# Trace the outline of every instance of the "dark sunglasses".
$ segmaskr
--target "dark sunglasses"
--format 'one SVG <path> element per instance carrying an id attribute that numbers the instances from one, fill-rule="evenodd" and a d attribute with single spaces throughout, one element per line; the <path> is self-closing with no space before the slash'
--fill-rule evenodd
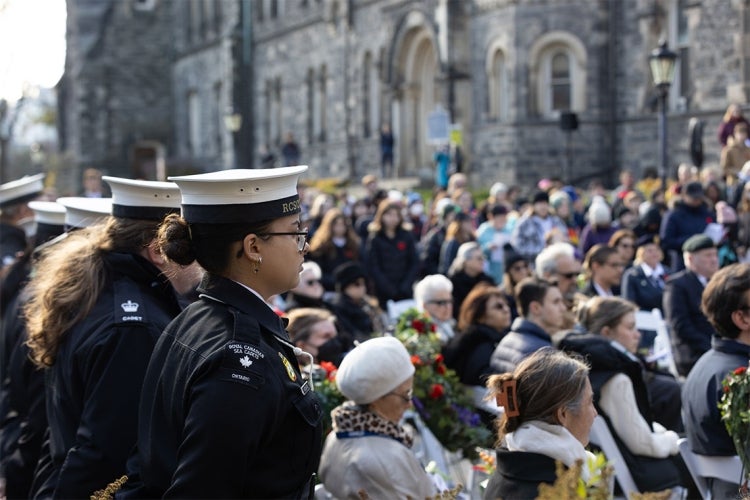
<path id="1" fill-rule="evenodd" d="M 572 279 L 576 278 L 579 274 L 579 272 L 570 272 L 568 273 L 556 273 L 561 277 L 563 277 L 568 279 Z"/>
<path id="2" fill-rule="evenodd" d="M 453 303 L 453 299 L 449 299 L 445 300 L 432 300 L 427 302 L 433 304 L 434 304 L 438 306 L 444 306 L 449 305 Z"/>

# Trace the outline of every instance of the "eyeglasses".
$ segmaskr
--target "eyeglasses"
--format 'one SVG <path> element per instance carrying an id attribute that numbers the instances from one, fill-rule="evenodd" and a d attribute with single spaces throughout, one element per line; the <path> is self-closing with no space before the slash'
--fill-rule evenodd
<path id="1" fill-rule="evenodd" d="M 312 286 L 320 283 L 320 280 L 316 279 L 311 279 L 313 280 L 306 280 L 305 282 L 307 286 Z"/>
<path id="2" fill-rule="evenodd" d="M 262 237 L 267 236 L 271 236 L 292 235 L 297 236 L 297 243 L 298 251 L 302 252 L 305 247 L 308 233 L 306 229 L 305 231 L 289 232 L 276 232 L 256 233 L 257 236 Z"/>
<path id="3" fill-rule="evenodd" d="M 506 304 L 502 302 L 498 302 L 500 303 L 496 303 L 489 306 L 489 308 L 493 309 L 502 310 L 509 310 L 509 306 Z"/>
<path id="4" fill-rule="evenodd" d="M 575 272 L 562 273 L 558 273 L 557 272 L 558 276 L 568 279 L 573 279 L 577 277 L 580 273 L 577 271 Z"/>
<path id="5" fill-rule="evenodd" d="M 409 389 L 406 393 L 407 394 L 400 394 L 395 392 L 391 392 L 386 395 L 392 395 L 396 396 L 400 398 L 406 403 L 411 403 L 413 396 L 413 389 Z"/>
<path id="6" fill-rule="evenodd" d="M 624 264 L 623 264 L 619 262 L 605 262 L 605 265 L 615 268 L 623 268 L 625 267 Z"/>
<path id="7" fill-rule="evenodd" d="M 428 303 L 437 305 L 438 306 L 443 306 L 450 305 L 454 302 L 453 301 L 452 299 L 447 299 L 443 300 L 432 300 L 428 301 Z"/>

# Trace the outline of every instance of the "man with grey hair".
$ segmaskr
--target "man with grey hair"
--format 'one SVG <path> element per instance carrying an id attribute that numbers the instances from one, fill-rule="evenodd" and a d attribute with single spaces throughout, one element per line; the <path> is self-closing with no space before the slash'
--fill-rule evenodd
<path id="1" fill-rule="evenodd" d="M 454 320 L 452 315 L 453 298 L 452 294 L 453 288 L 452 282 L 445 276 L 441 274 L 433 274 L 425 277 L 416 284 L 414 288 L 414 298 L 419 309 L 427 314 L 435 323 L 437 327 L 437 332 L 443 345 L 447 344 L 455 335 L 454 326 Z"/>
<path id="2" fill-rule="evenodd" d="M 563 297 L 567 310 L 565 317 L 565 328 L 571 328 L 575 322 L 575 315 L 574 310 L 578 297 L 578 277 L 581 271 L 581 264 L 575 254 L 575 249 L 571 244 L 564 242 L 559 242 L 548 246 L 537 255 L 535 262 L 535 273 L 539 278 L 556 283 Z"/>

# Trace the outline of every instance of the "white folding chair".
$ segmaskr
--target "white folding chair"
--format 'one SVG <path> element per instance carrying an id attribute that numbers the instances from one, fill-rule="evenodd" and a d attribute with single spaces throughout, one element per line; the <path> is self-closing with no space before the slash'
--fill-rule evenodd
<path id="1" fill-rule="evenodd" d="M 636 328 L 639 330 L 654 331 L 656 334 L 653 347 L 653 354 L 647 357 L 647 361 L 656 361 L 658 366 L 663 369 L 667 370 L 676 378 L 680 378 L 674 359 L 670 337 L 667 324 L 658 308 L 655 308 L 651 311 L 646 311 L 640 310 L 636 311 Z"/>
<path id="2" fill-rule="evenodd" d="M 678 443 L 680 453 L 701 495 L 704 500 L 711 500 L 712 496 L 709 479 L 719 479 L 731 483 L 741 484 L 742 476 L 742 464 L 738 456 L 709 456 L 696 454 L 692 451 L 686 438 L 681 438 Z"/>
<path id="3" fill-rule="evenodd" d="M 411 308 L 416 308 L 417 304 L 415 300 L 411 299 L 406 299 L 398 301 L 387 300 L 387 312 L 389 320 L 393 323 L 397 321 L 401 314 Z"/>
<path id="4" fill-rule="evenodd" d="M 631 474 L 625 461 L 605 420 L 602 416 L 598 415 L 594 420 L 589 436 L 590 442 L 600 448 L 613 467 L 615 472 L 615 478 L 623 492 L 624 498 L 629 498 L 632 493 L 640 493 Z"/>

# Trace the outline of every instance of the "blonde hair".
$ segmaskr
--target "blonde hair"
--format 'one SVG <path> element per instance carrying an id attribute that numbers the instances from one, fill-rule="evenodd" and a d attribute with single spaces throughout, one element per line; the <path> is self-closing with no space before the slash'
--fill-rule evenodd
<path id="1" fill-rule="evenodd" d="M 89 314 L 109 279 L 109 272 L 106 267 L 104 256 L 110 252 L 139 253 L 155 239 L 158 222 L 150 221 L 122 219 L 111 217 L 104 223 L 70 233 L 64 240 L 45 249 L 35 267 L 34 276 L 26 287 L 29 297 L 23 311 L 25 317 L 31 358 L 38 365 L 44 367 L 52 366 L 67 332 Z"/>

